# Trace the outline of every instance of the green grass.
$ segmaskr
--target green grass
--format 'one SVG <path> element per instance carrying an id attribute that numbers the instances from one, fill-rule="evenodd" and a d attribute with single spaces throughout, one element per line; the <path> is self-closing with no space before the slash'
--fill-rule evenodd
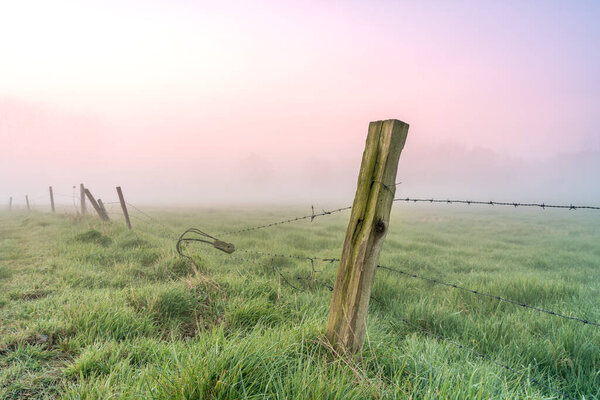
<path id="1" fill-rule="evenodd" d="M 174 236 L 192 225 L 212 234 L 300 215 L 307 210 L 283 207 L 246 209 L 150 209 L 150 214 L 174 232 L 133 212 L 134 232 L 127 231 L 122 220 L 104 224 L 90 216 L 0 213 L 0 399 L 44 398 L 89 399 L 289 399 L 552 399 L 556 394 L 527 380 L 529 376 L 578 398 L 600 399 L 600 329 L 465 292 L 382 270 L 377 271 L 369 313 L 367 336 L 361 359 L 340 358 L 331 352 L 323 339 L 331 292 L 321 284 L 334 282 L 336 263 L 315 262 L 316 274 L 308 261 L 241 252 L 245 249 L 302 256 L 339 257 L 349 212 L 222 238 L 235 244 L 238 251 L 229 255 L 203 244 L 188 244 L 186 251 L 194 257 L 201 273 L 195 276 L 188 262 L 176 255 Z M 600 214 L 588 212 L 396 205 L 379 263 L 593 321 L 600 321 Z M 403 317 L 422 328 L 472 348 L 522 372 L 517 375 L 401 322 Z"/>

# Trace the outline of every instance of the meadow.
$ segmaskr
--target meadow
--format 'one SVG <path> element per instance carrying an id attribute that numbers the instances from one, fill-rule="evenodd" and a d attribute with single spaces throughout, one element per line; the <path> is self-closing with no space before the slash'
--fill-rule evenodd
<path id="1" fill-rule="evenodd" d="M 222 237 L 238 248 L 231 256 L 203 243 L 188 243 L 185 250 L 199 267 L 196 275 L 189 262 L 175 252 L 175 238 L 188 227 L 195 227 L 219 237 L 219 233 L 311 213 L 304 207 L 233 207 L 225 208 L 142 208 L 152 219 L 132 209 L 134 230 L 129 232 L 120 218 L 106 224 L 94 217 L 34 212 L 0 212 L 0 399 L 289 399 L 553 399 L 561 396 L 530 378 L 577 398 L 600 399 L 600 328 L 381 269 L 377 270 L 367 325 L 367 337 L 361 358 L 350 359 L 334 354 L 323 338 L 337 263 L 283 256 L 339 257 L 349 212 Z M 380 264 L 598 322 L 600 318 L 600 213 L 591 211 L 533 210 L 479 206 L 395 204 Z M 421 330 L 448 338 L 515 369 L 518 374 Z"/>

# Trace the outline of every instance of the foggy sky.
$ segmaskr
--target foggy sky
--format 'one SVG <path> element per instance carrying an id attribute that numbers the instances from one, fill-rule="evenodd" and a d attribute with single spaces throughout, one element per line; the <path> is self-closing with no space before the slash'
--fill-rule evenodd
<path id="1" fill-rule="evenodd" d="M 598 2 L 383 2 L 221 2 L 217 4 L 183 1 L 124 2 L 24 1 L 0 5 L 0 206 L 10 195 L 22 204 L 24 195 L 44 197 L 49 184 L 70 195 L 72 186 L 84 182 L 104 198 L 114 198 L 114 186 L 121 184 L 131 201 L 150 203 L 351 202 L 369 121 L 396 117 L 410 124 L 409 137 L 399 165 L 400 193 L 413 196 L 470 197 L 483 200 L 554 200 L 600 202 L 596 173 L 600 168 L 600 124 L 597 117 L 600 98 L 600 6 Z"/>

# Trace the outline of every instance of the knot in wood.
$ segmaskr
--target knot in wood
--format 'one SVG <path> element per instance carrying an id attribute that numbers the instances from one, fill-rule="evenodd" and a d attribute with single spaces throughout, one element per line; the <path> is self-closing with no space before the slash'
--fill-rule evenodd
<path id="1" fill-rule="evenodd" d="M 375 232 L 378 234 L 382 234 L 384 233 L 386 228 L 385 223 L 381 220 L 379 220 L 375 225 Z"/>

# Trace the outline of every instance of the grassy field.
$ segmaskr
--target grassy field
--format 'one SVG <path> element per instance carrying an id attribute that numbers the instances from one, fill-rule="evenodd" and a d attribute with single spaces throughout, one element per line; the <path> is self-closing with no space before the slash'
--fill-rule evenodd
<path id="1" fill-rule="evenodd" d="M 323 340 L 331 292 L 323 285 L 333 282 L 337 264 L 326 262 L 311 263 L 286 257 L 263 256 L 239 250 L 245 249 L 304 256 L 339 257 L 349 212 L 225 237 L 240 249 L 230 256 L 202 243 L 188 245 L 187 252 L 196 258 L 201 273 L 194 275 L 189 263 L 175 254 L 173 235 L 193 226 L 213 234 L 307 213 L 303 208 L 262 208 L 246 209 L 150 209 L 146 211 L 169 229 L 134 211 L 134 232 L 127 231 L 122 220 L 106 223 L 70 215 L 0 213 L 0 399 L 32 398 L 101 399 L 115 398 L 160 399 L 441 399 L 558 399 L 557 394 L 528 380 L 529 376 L 578 398 L 600 399 L 600 329 L 384 270 L 377 271 L 369 315 L 367 338 L 361 360 L 352 361 L 333 355 Z M 599 322 L 600 318 L 600 212 L 556 211 L 395 204 L 391 224 L 379 263 Z M 518 375 L 404 323 L 402 317 L 424 329 L 470 347 L 522 372 Z"/>

